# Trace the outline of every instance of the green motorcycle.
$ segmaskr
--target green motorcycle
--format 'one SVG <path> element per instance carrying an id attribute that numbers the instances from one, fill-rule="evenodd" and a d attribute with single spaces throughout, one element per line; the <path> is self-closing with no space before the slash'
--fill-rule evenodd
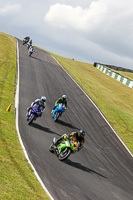
<path id="1" fill-rule="evenodd" d="M 59 144 L 55 145 L 56 139 L 54 136 L 53 143 L 50 145 L 49 150 L 50 152 L 55 153 L 60 161 L 63 161 L 69 157 L 71 153 L 75 153 L 77 151 L 78 145 L 77 141 L 75 141 L 72 139 L 67 139 L 60 142 Z M 62 135 L 67 137 L 67 135 L 66 134 Z"/>

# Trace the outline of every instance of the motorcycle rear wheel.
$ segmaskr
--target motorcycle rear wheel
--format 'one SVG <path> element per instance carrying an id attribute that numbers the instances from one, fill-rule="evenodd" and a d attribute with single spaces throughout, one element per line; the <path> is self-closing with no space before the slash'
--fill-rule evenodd
<path id="1" fill-rule="evenodd" d="M 60 161 L 64 161 L 65 160 L 69 157 L 71 153 L 71 149 L 70 148 L 66 148 L 62 150 L 58 157 Z"/>

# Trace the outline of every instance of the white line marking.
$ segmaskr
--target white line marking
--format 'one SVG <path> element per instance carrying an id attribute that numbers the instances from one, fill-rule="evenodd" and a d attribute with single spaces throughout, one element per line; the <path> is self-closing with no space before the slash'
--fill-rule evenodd
<path id="1" fill-rule="evenodd" d="M 56 61 L 59 65 L 60 67 L 61 65 L 61 67 L 68 75 L 76 84 L 82 91 L 91 102 L 96 108 L 104 119 L 109 126 L 115 134 L 117 137 L 121 142 L 126 149 L 129 153 L 131 156 L 132 158 L 133 156 L 133 154 L 132 154 L 124 143 L 115 131 L 108 121 L 103 114 L 92 100 L 88 95 L 81 87 L 73 78 L 61 64 L 50 54 Z"/>
<path id="2" fill-rule="evenodd" d="M 16 38 L 17 42 L 17 66 L 18 74 L 17 72 L 18 76 L 17 81 L 17 86 L 15 98 L 15 102 L 16 114 L 16 128 L 18 135 L 20 143 L 24 152 L 26 158 L 31 166 L 33 170 L 35 175 L 43 188 L 49 196 L 51 199 L 51 200 L 55 200 L 53 198 L 45 186 L 40 177 L 36 171 L 29 158 L 26 150 L 22 141 L 19 130 L 18 121 L 18 116 L 19 100 L 19 50 L 18 45 L 18 41 Z"/>

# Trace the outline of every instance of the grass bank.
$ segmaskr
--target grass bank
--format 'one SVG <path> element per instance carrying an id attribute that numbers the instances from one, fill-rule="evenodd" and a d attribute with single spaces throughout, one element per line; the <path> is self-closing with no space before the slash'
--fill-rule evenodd
<path id="1" fill-rule="evenodd" d="M 43 189 L 35 176 L 33 171 L 27 161 L 25 157 L 19 142 L 18 137 L 16 130 L 15 119 L 15 106 L 14 108 L 15 100 L 15 86 L 17 73 L 16 60 L 16 40 L 11 36 L 0 32 L 0 91 L 0 199 L 3 200 L 21 200 L 46 200 L 51 199 L 47 195 Z M 5 111 L 11 102 L 12 106 L 10 112 Z"/>
<path id="2" fill-rule="evenodd" d="M 130 88 L 126 86 L 112 78 L 103 73 L 97 69 L 91 64 L 80 62 L 70 59 L 56 55 L 50 52 L 49 52 L 72 76 L 77 82 L 91 98 L 99 108 L 106 117 L 114 129 L 126 145 L 131 152 L 132 154 L 133 152 L 133 89 Z M 132 78 L 133 74 L 126 72 L 122 72 L 123 76 Z"/>

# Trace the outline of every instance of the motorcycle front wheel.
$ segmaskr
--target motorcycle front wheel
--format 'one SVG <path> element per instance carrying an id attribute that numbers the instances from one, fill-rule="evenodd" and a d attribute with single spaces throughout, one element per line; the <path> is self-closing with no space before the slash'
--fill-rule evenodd
<path id="1" fill-rule="evenodd" d="M 32 117 L 29 119 L 28 124 L 29 126 L 33 121 L 35 116 L 33 114 Z"/>
<path id="2" fill-rule="evenodd" d="M 55 119 L 56 117 L 55 121 L 55 123 L 58 119 L 60 115 L 60 113 L 58 112 L 55 113 Z"/>
<path id="3" fill-rule="evenodd" d="M 66 148 L 62 150 L 58 157 L 60 161 L 63 161 L 69 157 L 71 153 L 71 149 L 70 148 Z"/>
<path id="4" fill-rule="evenodd" d="M 49 151 L 52 153 L 54 153 L 54 147 L 52 143 L 49 148 Z"/>

